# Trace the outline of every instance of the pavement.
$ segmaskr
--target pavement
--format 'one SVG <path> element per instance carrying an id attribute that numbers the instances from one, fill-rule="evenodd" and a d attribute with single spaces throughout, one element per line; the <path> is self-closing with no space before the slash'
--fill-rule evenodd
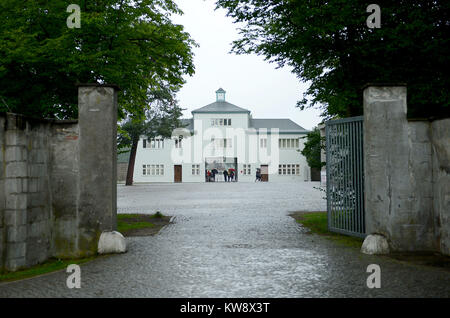
<path id="1" fill-rule="evenodd" d="M 316 189 L 318 183 L 259 183 L 144 184 L 127 187 L 118 184 L 118 213 L 152 213 L 159 211 L 166 215 L 174 216 L 173 223 L 165 227 L 156 236 L 127 238 L 129 251 L 125 254 L 102 257 L 81 266 L 81 289 L 70 289 L 65 285 L 69 274 L 61 271 L 21 281 L 0 284 L 0 297 L 198 297 L 252 298 L 345 297 L 450 297 L 450 273 L 440 268 L 418 265 L 398 261 L 382 256 L 362 255 L 358 249 L 339 244 L 320 236 L 308 234 L 308 230 L 299 225 L 288 215 L 294 211 L 324 211 L 327 207 L 322 192 Z M 368 288 L 366 282 L 369 275 L 366 268 L 371 264 L 378 264 L 381 270 L 381 288 Z"/>

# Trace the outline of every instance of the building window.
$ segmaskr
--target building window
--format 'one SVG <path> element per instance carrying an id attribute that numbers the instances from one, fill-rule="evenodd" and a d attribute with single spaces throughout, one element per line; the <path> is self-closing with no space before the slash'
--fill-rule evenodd
<path id="1" fill-rule="evenodd" d="M 297 138 L 288 138 L 290 139 L 282 138 L 284 139 L 279 139 L 279 148 L 284 149 L 298 149 L 299 147 L 299 139 Z"/>
<path id="2" fill-rule="evenodd" d="M 155 138 L 153 139 L 144 139 L 143 142 L 143 148 L 156 149 L 163 149 L 164 147 L 164 139 L 162 138 Z"/>
<path id="3" fill-rule="evenodd" d="M 200 165 L 192 165 L 192 175 L 200 175 Z"/>
<path id="4" fill-rule="evenodd" d="M 174 139 L 175 143 L 175 148 L 179 148 L 178 149 L 182 148 L 182 142 L 183 136 L 178 136 L 178 138 Z"/>
<path id="5" fill-rule="evenodd" d="M 267 138 L 261 138 L 260 141 L 260 148 L 267 148 Z"/>
<path id="6" fill-rule="evenodd" d="M 232 146 L 232 139 L 230 138 L 218 138 L 220 139 L 211 138 L 211 143 L 213 148 L 231 148 Z"/>
<path id="7" fill-rule="evenodd" d="M 231 119 L 226 119 L 223 118 L 219 119 L 211 119 L 211 126 L 231 126 Z"/>
<path id="8" fill-rule="evenodd" d="M 298 164 L 281 164 L 283 165 L 279 165 L 278 175 L 300 175 L 300 165 Z"/>
<path id="9" fill-rule="evenodd" d="M 146 176 L 163 176 L 164 174 L 164 165 L 163 165 L 157 164 L 159 165 L 143 165 L 143 175 Z"/>
<path id="10" fill-rule="evenodd" d="M 243 167 L 243 174 L 246 175 L 251 175 L 251 165 L 249 164 L 244 164 Z"/>

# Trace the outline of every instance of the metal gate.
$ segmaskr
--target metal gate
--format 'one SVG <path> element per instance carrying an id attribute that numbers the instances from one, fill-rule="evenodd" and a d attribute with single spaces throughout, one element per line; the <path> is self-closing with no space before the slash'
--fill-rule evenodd
<path id="1" fill-rule="evenodd" d="M 335 120 L 326 122 L 326 146 L 327 196 L 328 227 L 330 231 L 358 237 L 365 237 L 364 191 L 363 143 L 363 116 Z"/>

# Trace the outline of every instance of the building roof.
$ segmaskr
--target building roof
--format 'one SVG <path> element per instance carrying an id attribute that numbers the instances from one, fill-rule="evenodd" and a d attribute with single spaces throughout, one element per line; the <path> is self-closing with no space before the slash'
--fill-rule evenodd
<path id="1" fill-rule="evenodd" d="M 307 133 L 308 131 L 291 120 L 289 119 L 250 119 L 250 126 L 256 129 L 265 128 L 267 129 L 278 128 L 280 133 Z"/>
<path id="2" fill-rule="evenodd" d="M 217 101 L 215 102 L 200 108 L 193 111 L 192 110 L 193 115 L 195 113 L 250 113 L 250 111 L 246 109 L 237 106 L 225 101 Z"/>

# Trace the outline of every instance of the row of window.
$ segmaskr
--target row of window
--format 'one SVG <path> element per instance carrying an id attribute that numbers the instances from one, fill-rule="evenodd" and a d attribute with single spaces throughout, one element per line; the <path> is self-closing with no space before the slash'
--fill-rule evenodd
<path id="1" fill-rule="evenodd" d="M 143 165 L 143 176 L 164 176 L 164 165 L 160 164 L 153 164 L 151 165 Z M 279 164 L 278 175 L 300 175 L 300 164 Z M 252 173 L 250 164 L 243 164 L 243 175 L 251 175 Z M 200 164 L 192 165 L 192 175 L 200 175 Z"/>
<path id="2" fill-rule="evenodd" d="M 279 139 L 279 148 L 284 149 L 300 148 L 299 147 L 299 139 L 297 138 L 292 138 L 288 139 Z"/>
<path id="3" fill-rule="evenodd" d="M 158 165 L 143 165 L 143 175 L 146 176 L 163 176 L 164 174 L 164 165 L 160 164 L 156 164 Z"/>
<path id="4" fill-rule="evenodd" d="M 231 126 L 231 119 L 211 119 L 211 126 Z"/>
<path id="5" fill-rule="evenodd" d="M 232 139 L 230 138 L 218 138 L 220 139 L 211 138 L 211 143 L 214 148 L 231 148 L 232 146 Z"/>
<path id="6" fill-rule="evenodd" d="M 281 164 L 279 165 L 278 174 L 281 175 L 300 175 L 300 165 L 298 164 Z"/>
<path id="7" fill-rule="evenodd" d="M 160 138 L 156 138 L 154 139 L 143 139 L 143 148 L 154 149 L 164 149 L 164 139 Z M 279 148 L 284 149 L 294 149 L 299 148 L 299 139 L 292 138 L 290 139 L 279 139 Z M 211 138 L 211 142 L 214 148 L 232 148 L 232 138 L 218 138 L 220 139 Z M 180 137 L 174 140 L 175 144 L 175 148 L 182 148 L 182 135 Z M 267 139 L 263 137 L 260 141 L 260 148 L 267 148 Z"/>

